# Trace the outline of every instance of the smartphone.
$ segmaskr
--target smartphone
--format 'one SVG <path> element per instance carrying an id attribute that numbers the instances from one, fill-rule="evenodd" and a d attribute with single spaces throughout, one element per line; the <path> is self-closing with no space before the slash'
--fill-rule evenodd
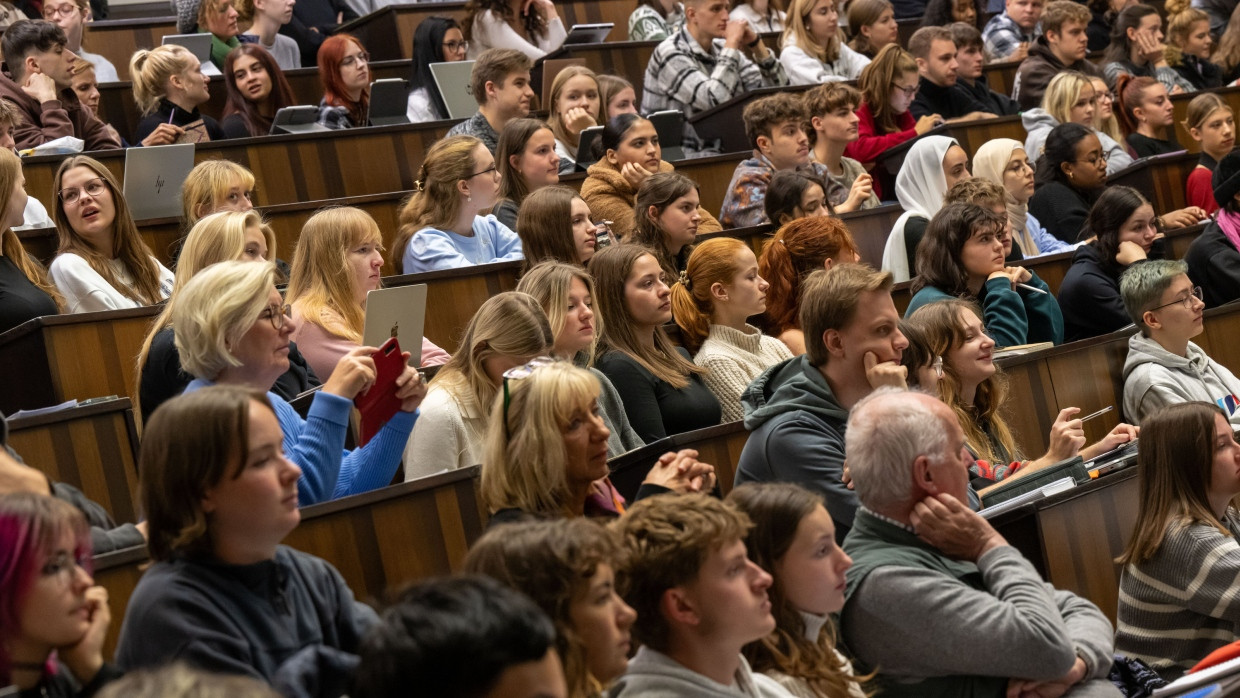
<path id="1" fill-rule="evenodd" d="M 401 400 L 396 397 L 397 388 L 396 381 L 403 373 L 406 365 L 397 337 L 391 337 L 372 354 L 376 369 L 376 381 L 369 390 L 355 398 L 354 402 L 361 415 L 359 441 L 359 445 L 366 444 L 401 407 Z"/>

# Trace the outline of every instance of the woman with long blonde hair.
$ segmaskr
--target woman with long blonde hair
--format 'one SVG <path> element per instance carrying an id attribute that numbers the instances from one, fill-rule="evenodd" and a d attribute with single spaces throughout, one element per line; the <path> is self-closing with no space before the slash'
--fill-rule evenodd
<path id="1" fill-rule="evenodd" d="M 250 210 L 245 212 L 225 211 L 208 215 L 197 222 L 186 237 L 178 263 L 178 273 L 173 290 L 161 313 L 152 324 L 136 359 L 136 373 L 138 377 L 137 404 L 144 422 L 157 407 L 183 391 L 193 377 L 183 370 L 175 343 L 171 319 L 180 292 L 193 277 L 205 268 L 222 261 L 268 261 L 276 255 L 276 241 L 272 230 L 257 211 Z M 289 343 L 289 368 L 269 389 L 285 400 L 292 400 L 302 393 L 321 385 L 321 379 L 309 366 L 295 344 Z"/>
<path id="2" fill-rule="evenodd" d="M 604 374 L 593 366 L 597 340 L 601 332 L 601 319 L 593 310 L 595 289 L 592 277 L 581 266 L 555 261 L 544 261 L 523 274 L 516 290 L 530 295 L 536 299 L 546 313 L 554 340 L 549 353 L 555 358 L 569 361 L 589 371 L 601 385 L 598 403 L 601 418 L 609 431 L 608 446 L 609 456 L 615 456 L 645 445 L 630 423 L 617 389 Z"/>
<path id="3" fill-rule="evenodd" d="M 189 173 L 181 189 L 183 225 L 188 229 L 193 227 L 202 217 L 221 211 L 248 211 L 254 208 L 253 202 L 256 179 L 252 172 L 246 167 L 227 159 L 212 159 L 197 163 Z"/>
<path id="4" fill-rule="evenodd" d="M 599 123 L 602 106 L 599 86 L 596 74 L 585 66 L 571 65 L 557 73 L 552 83 L 550 98 L 550 113 L 547 122 L 556 138 L 556 152 L 559 156 L 559 174 L 572 173 L 576 168 L 576 157 L 578 153 L 580 133 L 587 128 L 595 126 Z"/>
<path id="5" fill-rule="evenodd" d="M 58 252 L 49 269 L 53 281 L 64 296 L 66 312 L 72 313 L 131 308 L 155 304 L 167 298 L 173 288 L 174 274 L 160 263 L 143 240 L 114 175 L 101 163 L 88 156 L 78 155 L 63 160 L 54 178 L 56 203 L 53 214 L 60 240 Z"/>
<path id="6" fill-rule="evenodd" d="M 779 60 L 783 64 L 791 85 L 813 85 L 834 81 L 855 80 L 870 60 L 843 43 L 839 26 L 839 12 L 836 0 L 790 0 L 786 24 L 782 36 Z"/>
<path id="7" fill-rule="evenodd" d="M 734 238 L 721 237 L 708 240 L 695 247 L 689 258 L 685 271 L 671 287 L 672 311 L 685 345 L 694 353 L 694 364 L 707 370 L 703 380 L 721 404 L 723 422 L 732 422 L 742 420 L 741 394 L 756 377 L 769 367 L 793 357 L 786 345 L 777 339 L 765 335 L 746 320 L 765 312 L 768 283 L 759 273 L 757 259 L 747 244 Z"/>
<path id="8" fill-rule="evenodd" d="M 501 386 L 503 373 L 549 351 L 554 341 L 546 314 L 534 298 L 525 293 L 505 292 L 489 298 L 472 317 L 452 358 L 440 368 L 428 387 L 428 392 L 404 455 L 406 480 L 481 463 L 492 404 Z"/>
<path id="9" fill-rule="evenodd" d="M 497 201 L 501 179 L 495 158 L 480 140 L 472 136 L 460 135 L 442 139 L 430 148 L 419 170 L 413 193 L 403 205 L 399 214 L 400 227 L 394 243 L 397 272 L 404 274 L 461 267 L 523 258 L 520 238 L 490 214 L 483 216 Z"/>
<path id="10" fill-rule="evenodd" d="M 27 197 L 25 190 L 20 158 L 9 149 L 0 149 L 0 237 L 0 334 L 35 317 L 58 314 L 64 304 L 64 299 L 51 281 L 44 266 L 25 250 L 13 229 L 22 226 Z"/>
<path id="11" fill-rule="evenodd" d="M 327 375 L 344 355 L 361 346 L 368 292 L 381 288 L 382 238 L 378 225 L 369 214 L 355 207 L 331 207 L 315 213 L 303 227 L 298 240 L 286 296 L 292 308 L 292 317 L 297 326 L 291 337 L 299 346 L 316 374 Z M 448 354 L 423 337 L 420 352 L 420 365 L 440 365 L 450 358 Z"/>
<path id="12" fill-rule="evenodd" d="M 1048 84 L 1040 107 L 1022 112 L 1022 119 L 1026 132 L 1025 151 L 1032 165 L 1041 159 L 1046 142 L 1052 129 L 1061 124 L 1077 123 L 1091 130 L 1099 138 L 1106 161 L 1108 175 L 1130 166 L 1133 160 L 1122 143 L 1099 130 L 1095 119 L 1097 94 L 1090 77 L 1074 71 L 1065 71 L 1054 76 Z"/>
<path id="13" fill-rule="evenodd" d="M 669 280 L 652 250 L 636 244 L 611 245 L 595 255 L 590 266 L 598 292 L 595 303 L 603 322 L 601 355 L 595 364 L 617 387 L 629 418 L 640 437 L 649 443 L 669 435 L 715 425 L 721 421 L 720 404 L 702 380 L 705 370 L 692 363 L 686 349 L 673 345 L 662 326 L 672 320 Z"/>

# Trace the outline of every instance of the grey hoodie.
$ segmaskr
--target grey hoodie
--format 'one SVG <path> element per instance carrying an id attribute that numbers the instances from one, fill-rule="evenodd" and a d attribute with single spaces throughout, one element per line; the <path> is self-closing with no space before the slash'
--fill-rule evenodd
<path id="1" fill-rule="evenodd" d="M 1227 413 L 1233 426 L 1240 427 L 1240 410 L 1236 409 L 1240 401 L 1240 380 L 1225 367 L 1211 359 L 1200 347 L 1190 342 L 1187 348 L 1187 357 L 1181 357 L 1169 352 L 1151 338 L 1139 333 L 1129 339 L 1129 350 L 1124 367 L 1124 412 L 1129 421 L 1135 424 L 1146 416 L 1167 405 L 1190 401 L 1202 401 L 1216 404 Z"/>
<path id="2" fill-rule="evenodd" d="M 725 686 L 687 668 L 665 655 L 648 647 L 642 646 L 629 663 L 626 673 L 613 685 L 608 694 L 610 698 L 632 697 L 651 698 L 794 698 L 773 679 L 761 674 L 754 674 L 743 656 L 739 656 L 740 664 L 735 676 L 735 682 L 730 686 Z"/>
<path id="3" fill-rule="evenodd" d="M 1031 165 L 1040 159 L 1045 143 L 1050 132 L 1060 122 L 1039 106 L 1022 113 L 1022 122 L 1027 134 L 1025 150 Z M 1094 134 L 1099 138 L 1103 152 L 1107 159 L 1107 174 L 1111 175 L 1133 164 L 1133 159 L 1122 145 L 1103 132 L 1093 129 Z"/>
<path id="4" fill-rule="evenodd" d="M 841 541 L 851 527 L 858 503 L 855 493 L 843 484 L 844 432 L 849 413 L 838 402 L 821 372 L 804 355 L 776 364 L 758 376 L 742 394 L 745 426 L 751 432 L 738 462 L 734 484 L 749 482 L 795 482 L 822 493 L 828 510 L 835 524 L 837 541 Z"/>

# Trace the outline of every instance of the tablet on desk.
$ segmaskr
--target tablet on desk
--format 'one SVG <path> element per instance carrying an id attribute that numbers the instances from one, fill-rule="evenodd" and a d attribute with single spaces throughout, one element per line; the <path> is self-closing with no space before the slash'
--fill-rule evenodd
<path id="1" fill-rule="evenodd" d="M 608 35 L 614 27 L 614 23 L 593 23 L 591 24 L 576 24 L 571 27 L 564 42 L 564 45 L 604 43 Z"/>

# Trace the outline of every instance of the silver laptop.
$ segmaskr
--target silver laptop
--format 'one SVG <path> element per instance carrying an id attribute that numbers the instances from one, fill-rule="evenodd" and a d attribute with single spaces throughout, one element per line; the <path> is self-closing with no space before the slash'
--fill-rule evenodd
<path id="1" fill-rule="evenodd" d="M 614 27 L 614 23 L 593 23 L 591 24 L 576 24 L 571 27 L 564 42 L 565 45 L 604 43 L 608 35 Z"/>
<path id="2" fill-rule="evenodd" d="M 432 63 L 429 67 L 448 111 L 448 119 L 466 119 L 472 117 L 478 109 L 478 104 L 471 92 L 471 73 L 475 61 L 460 61 L 456 62 Z"/>
<path id="3" fill-rule="evenodd" d="M 371 82 L 368 119 L 371 126 L 386 126 L 410 123 L 407 116 L 408 90 L 405 80 L 398 78 L 388 78 Z"/>
<path id="4" fill-rule="evenodd" d="M 202 73 L 211 76 L 222 76 L 222 72 L 211 61 L 212 34 L 208 33 L 196 33 L 194 34 L 176 34 L 163 36 L 161 42 L 164 46 L 170 44 L 182 46 L 191 52 L 200 61 Z"/>
<path id="5" fill-rule="evenodd" d="M 194 165 L 195 147 L 192 143 L 126 149 L 125 154 L 123 193 L 134 219 L 141 220 L 182 216 L 181 187 Z"/>
<path id="6" fill-rule="evenodd" d="M 427 295 L 427 284 L 417 284 L 386 289 L 379 289 L 368 292 L 363 337 L 364 346 L 379 347 L 390 337 L 397 337 L 401 350 L 411 352 L 410 365 L 419 366 L 420 362 Z"/>

